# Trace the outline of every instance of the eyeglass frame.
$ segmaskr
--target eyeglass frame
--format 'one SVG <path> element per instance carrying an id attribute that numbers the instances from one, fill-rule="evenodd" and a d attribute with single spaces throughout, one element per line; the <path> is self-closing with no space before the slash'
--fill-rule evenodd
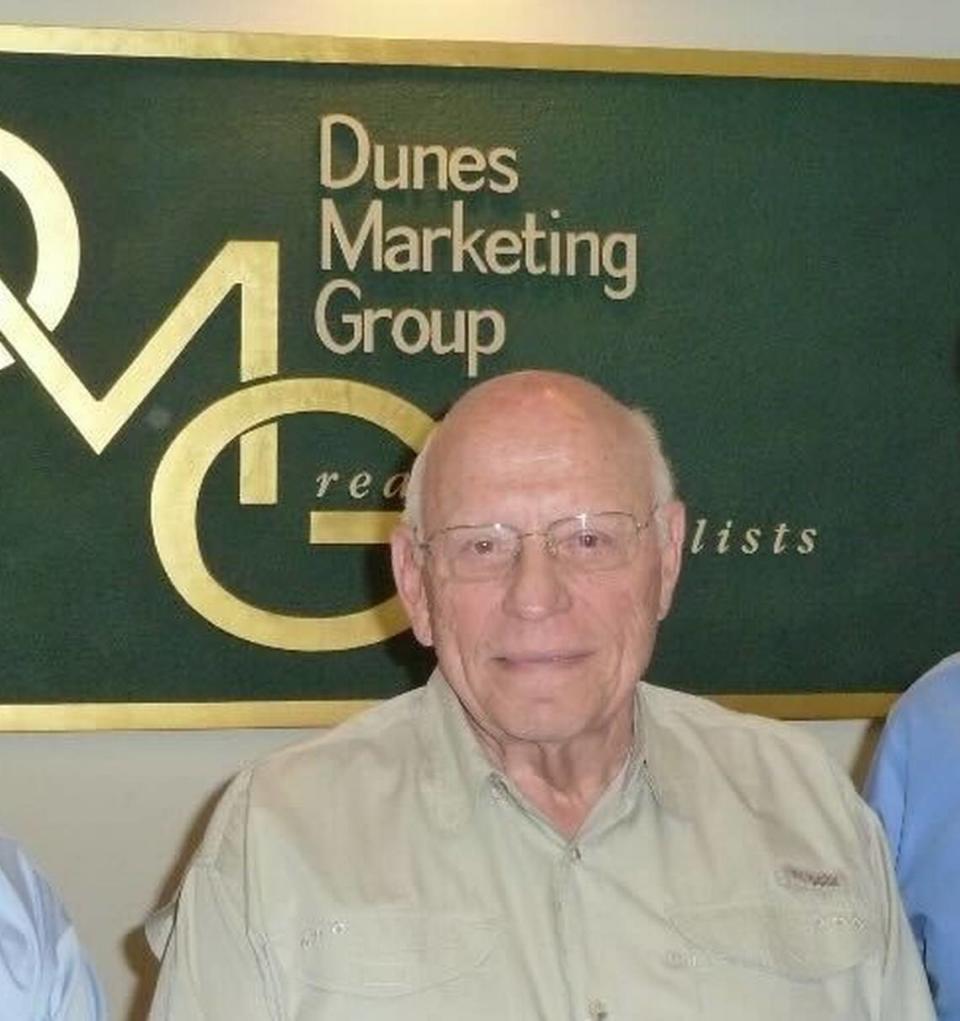
<path id="1" fill-rule="evenodd" d="M 654 503 L 642 521 L 631 511 L 612 510 L 598 511 L 584 511 L 553 520 L 541 529 L 521 531 L 517 526 L 502 522 L 456 524 L 440 528 L 421 540 L 417 540 L 416 545 L 426 556 L 435 555 L 430 545 L 440 536 L 465 529 L 501 529 L 514 537 L 514 549 L 510 560 L 506 561 L 501 569 L 489 575 L 483 575 L 473 578 L 457 578 L 464 581 L 495 580 L 505 576 L 514 569 L 521 555 L 525 538 L 539 536 L 543 538 L 545 550 L 555 563 L 574 566 L 577 571 L 587 574 L 598 574 L 617 569 L 631 562 L 637 547 L 623 561 L 611 566 L 586 568 L 582 565 L 576 566 L 570 561 L 559 558 L 556 540 L 550 535 L 556 526 L 579 520 L 583 525 L 593 518 L 612 516 L 633 518 L 635 530 L 634 534 L 637 538 L 648 529 L 661 508 L 661 503 Z"/>

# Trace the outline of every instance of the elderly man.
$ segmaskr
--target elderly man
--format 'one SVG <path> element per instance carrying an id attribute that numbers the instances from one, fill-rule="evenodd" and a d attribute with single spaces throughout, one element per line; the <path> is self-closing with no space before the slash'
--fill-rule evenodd
<path id="1" fill-rule="evenodd" d="M 615 1021 L 630 1019 L 738 1021 L 929 1021 L 933 1015 L 923 974 L 893 886 L 879 828 L 847 781 L 806 736 L 776 723 L 729 713 L 705 701 L 641 683 L 680 568 L 685 519 L 651 423 L 579 378 L 527 371 L 478 385 L 455 405 L 417 461 L 408 498 L 408 520 L 392 538 L 395 578 L 418 640 L 435 647 L 439 668 L 427 684 L 311 742 L 273 756 L 237 779 L 225 797 L 181 890 L 174 928 L 157 921 L 154 936 L 166 948 L 152 1018 L 309 1021 Z"/>

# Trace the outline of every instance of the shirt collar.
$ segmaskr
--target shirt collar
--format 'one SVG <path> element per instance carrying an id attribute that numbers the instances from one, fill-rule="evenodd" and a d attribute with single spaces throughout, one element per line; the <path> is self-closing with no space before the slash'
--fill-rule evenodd
<path id="1" fill-rule="evenodd" d="M 692 813 L 689 792 L 697 784 L 695 766 L 689 754 L 684 754 L 669 723 L 657 711 L 658 701 L 654 696 L 658 689 L 642 681 L 637 685 L 635 728 L 639 746 L 644 750 L 639 768 L 658 805 L 667 812 L 681 818 L 689 818 Z"/>
<path id="2" fill-rule="evenodd" d="M 446 829 L 460 829 L 472 815 L 478 798 L 497 774 L 484 753 L 458 698 L 439 670 L 435 670 L 427 682 L 420 708 L 417 725 L 422 754 L 422 789 L 437 826 Z M 662 722 L 657 719 L 646 693 L 647 685 L 641 682 L 636 688 L 634 742 L 626 767 L 619 778 L 618 815 L 629 808 L 637 797 L 640 785 L 647 785 L 659 807 L 683 817 L 683 792 L 686 782 L 682 759 L 670 754 L 671 743 Z"/>
<path id="3" fill-rule="evenodd" d="M 472 815 L 477 798 L 494 771 L 488 761 L 456 695 L 439 670 L 435 670 L 427 681 L 417 723 L 422 755 L 422 769 L 421 782 L 425 797 L 437 825 L 444 829 L 459 829 Z"/>

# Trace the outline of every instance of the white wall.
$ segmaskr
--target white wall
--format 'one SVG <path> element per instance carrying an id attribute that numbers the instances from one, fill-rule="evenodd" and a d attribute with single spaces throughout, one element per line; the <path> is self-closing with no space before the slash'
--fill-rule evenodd
<path id="1" fill-rule="evenodd" d="M 273 0 L 171 0 L 157 5 L 138 0 L 0 0 L 0 22 L 171 28 L 180 27 L 401 38 L 449 38 L 742 49 L 957 57 L 960 53 L 960 7 L 955 0 L 739 0 L 437 0 Z"/>
<path id="2" fill-rule="evenodd" d="M 118 1018 L 141 1018 L 149 982 L 149 964 L 137 928 L 143 916 L 170 887 L 182 857 L 203 827 L 213 796 L 242 763 L 301 736 L 293 731 L 225 731 L 192 733 L 0 734 L 0 827 L 19 837 L 59 886 L 94 957 Z M 378 2 L 374 0 L 274 0 L 171 0 L 161 5 L 137 0 L 0 0 L 0 23 L 219 29 L 416 38 L 450 38 L 960 57 L 960 4 L 953 0 L 745 0 L 473 0 Z M 861 721 L 807 723 L 845 767 L 858 774 L 869 752 L 868 727 Z"/>

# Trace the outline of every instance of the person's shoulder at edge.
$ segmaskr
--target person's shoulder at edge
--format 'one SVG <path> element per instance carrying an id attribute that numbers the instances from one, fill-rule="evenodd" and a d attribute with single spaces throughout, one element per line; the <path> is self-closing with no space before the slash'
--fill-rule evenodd
<path id="1" fill-rule="evenodd" d="M 960 731 L 960 652 L 940 661 L 914 682 L 894 704 L 881 731 L 864 786 L 864 796 L 881 818 L 899 871 L 903 866 L 902 856 L 906 828 L 911 829 L 914 850 L 921 846 L 916 840 L 926 827 L 939 823 L 952 803 L 945 795 L 949 789 L 931 779 L 941 777 L 960 761 L 960 743 L 956 739 Z"/>
<path id="2" fill-rule="evenodd" d="M 911 684 L 892 706 L 880 734 L 864 787 L 864 794 L 883 819 L 893 848 L 898 846 L 904 787 L 908 783 L 907 762 L 942 762 L 955 748 L 960 756 L 960 745 L 952 738 L 960 729 L 960 653 L 956 653 L 938 662 Z"/>
<path id="3" fill-rule="evenodd" d="M 35 867 L 17 842 L 0 834 L 0 1006 L 5 1019 L 11 1010 L 43 1011 L 42 1017 L 57 1021 L 98 1021 L 108 1016 L 100 986 L 63 905 L 44 875 Z"/>
<path id="4" fill-rule="evenodd" d="M 894 725 L 902 720 L 919 716 L 936 720 L 944 712 L 960 713 L 960 651 L 941 660 L 911 684 L 897 700 L 890 712 L 888 722 Z"/>

